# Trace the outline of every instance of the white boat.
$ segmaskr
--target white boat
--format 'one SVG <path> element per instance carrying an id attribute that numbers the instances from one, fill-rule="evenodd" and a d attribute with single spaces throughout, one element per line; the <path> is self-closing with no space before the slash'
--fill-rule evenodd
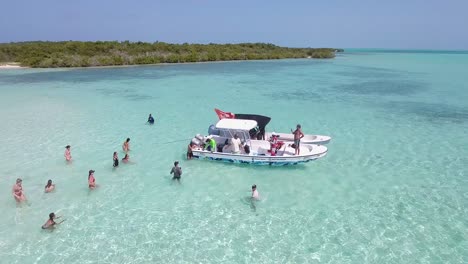
<path id="1" fill-rule="evenodd" d="M 273 133 L 279 136 L 278 140 L 290 143 L 294 143 L 294 137 L 292 133 L 282 133 L 266 132 L 266 125 L 270 122 L 271 118 L 266 116 L 259 115 L 253 114 L 236 114 L 229 112 L 225 112 L 218 109 L 214 109 L 220 119 L 242 119 L 253 120 L 257 121 L 258 125 L 258 129 L 255 131 L 251 131 L 250 135 L 252 138 L 263 139 L 270 139 Z M 305 134 L 301 140 L 301 144 L 326 144 L 330 142 L 331 138 L 330 136 L 320 135 Z M 209 129 L 207 133 L 211 134 L 215 131 L 213 124 Z"/>
<path id="2" fill-rule="evenodd" d="M 262 165 L 274 165 L 278 166 L 291 165 L 312 161 L 327 155 L 327 147 L 322 145 L 306 144 L 300 146 L 300 155 L 295 155 L 295 149 L 289 144 L 285 142 L 278 142 L 274 144 L 269 141 L 261 139 L 254 139 L 250 137 L 252 130 L 256 129 L 258 125 L 256 120 L 234 119 L 220 119 L 215 126 L 216 133 L 205 137 L 199 134 L 191 141 L 195 146 L 192 150 L 194 158 L 205 159 L 237 163 L 246 163 Z M 243 143 L 244 148 L 237 154 L 231 152 L 231 145 L 225 145 L 227 139 L 229 143 L 236 133 Z M 203 148 L 205 141 L 209 138 L 214 139 L 219 147 L 214 151 L 208 151 Z"/>

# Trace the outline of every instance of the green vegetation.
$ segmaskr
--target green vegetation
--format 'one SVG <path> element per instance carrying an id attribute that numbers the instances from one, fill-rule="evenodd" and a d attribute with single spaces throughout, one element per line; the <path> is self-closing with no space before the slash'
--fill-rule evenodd
<path id="1" fill-rule="evenodd" d="M 68 41 L 64 42 L 25 42 L 0 44 L 0 62 L 18 62 L 23 66 L 48 68 L 53 67 L 78 67 L 143 64 L 176 63 L 218 61 L 239 60 L 262 60 L 292 58 L 333 58 L 339 50 L 327 48 L 292 48 L 280 47 L 272 44 L 258 43 L 224 44 L 170 44 L 162 42 L 149 43 L 141 42 L 128 42 L 107 41 L 89 42 Z"/>

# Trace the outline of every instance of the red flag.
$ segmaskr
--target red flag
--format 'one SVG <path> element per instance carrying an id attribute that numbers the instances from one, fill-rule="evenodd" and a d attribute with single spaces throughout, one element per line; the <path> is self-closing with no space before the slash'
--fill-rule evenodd
<path id="1" fill-rule="evenodd" d="M 233 119 L 235 118 L 235 114 L 230 112 L 224 112 L 220 110 L 215 108 L 216 109 L 214 109 L 220 120 L 223 119 Z"/>

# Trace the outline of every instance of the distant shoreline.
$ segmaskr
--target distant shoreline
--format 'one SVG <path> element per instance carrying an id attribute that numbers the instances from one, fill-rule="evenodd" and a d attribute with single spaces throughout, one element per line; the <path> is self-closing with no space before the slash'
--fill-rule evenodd
<path id="1" fill-rule="evenodd" d="M 288 60 L 328 60 L 326 59 L 302 58 L 286 58 L 282 59 L 270 59 L 248 60 L 237 60 L 215 61 L 188 62 L 168 63 L 141 64 L 114 65 L 98 66 L 74 67 L 50 67 L 44 68 L 36 67 L 36 68 L 20 66 L 16 63 L 6 64 L 0 65 L 0 70 L 5 69 L 62 69 L 60 70 L 67 69 L 85 69 L 118 68 L 136 67 L 155 66 L 161 66 L 182 65 L 205 64 L 229 63 L 254 62 L 279 61 Z"/>
<path id="2" fill-rule="evenodd" d="M 335 52 L 342 52 L 342 49 L 328 48 L 296 48 L 282 47 L 267 43 L 209 44 L 175 44 L 160 42 L 149 43 L 145 42 L 113 41 L 100 41 L 90 42 L 74 41 L 52 42 L 35 41 L 35 42 L 0 43 L 0 58 L 4 63 L 17 62 L 22 66 L 34 68 L 70 68 L 116 66 L 151 65 L 187 63 L 214 62 L 258 60 L 269 60 L 302 58 L 329 59 L 335 58 Z"/>
<path id="3" fill-rule="evenodd" d="M 10 62 L 8 63 L 0 63 L 0 70 L 5 69 L 26 69 L 30 67 L 24 67 L 19 64 L 19 63 L 14 62 Z"/>

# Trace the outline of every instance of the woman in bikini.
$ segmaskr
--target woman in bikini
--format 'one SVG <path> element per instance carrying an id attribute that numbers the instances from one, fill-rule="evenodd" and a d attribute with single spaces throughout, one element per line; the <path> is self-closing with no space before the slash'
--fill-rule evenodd
<path id="1" fill-rule="evenodd" d="M 96 188 L 97 186 L 95 182 L 94 173 L 95 171 L 94 170 L 90 170 L 89 172 L 88 181 L 89 189 L 91 189 L 91 190 Z"/>
<path id="2" fill-rule="evenodd" d="M 113 167 L 118 167 L 119 165 L 119 160 L 117 152 L 114 152 L 113 157 Z"/>
<path id="3" fill-rule="evenodd" d="M 66 160 L 67 161 L 71 161 L 72 158 L 70 149 L 71 147 L 72 146 L 68 145 L 65 147 L 65 151 L 64 156 Z"/>
<path id="4" fill-rule="evenodd" d="M 130 146 L 129 141 L 130 143 L 130 138 L 127 138 L 125 142 L 123 143 L 122 147 L 123 151 L 127 153 L 129 150 L 130 152 Z"/>
<path id="5" fill-rule="evenodd" d="M 22 179 L 18 178 L 16 181 L 16 183 L 13 187 L 12 190 L 13 196 L 18 203 L 22 202 L 27 200 L 26 197 L 23 192 L 22 185 Z"/>

